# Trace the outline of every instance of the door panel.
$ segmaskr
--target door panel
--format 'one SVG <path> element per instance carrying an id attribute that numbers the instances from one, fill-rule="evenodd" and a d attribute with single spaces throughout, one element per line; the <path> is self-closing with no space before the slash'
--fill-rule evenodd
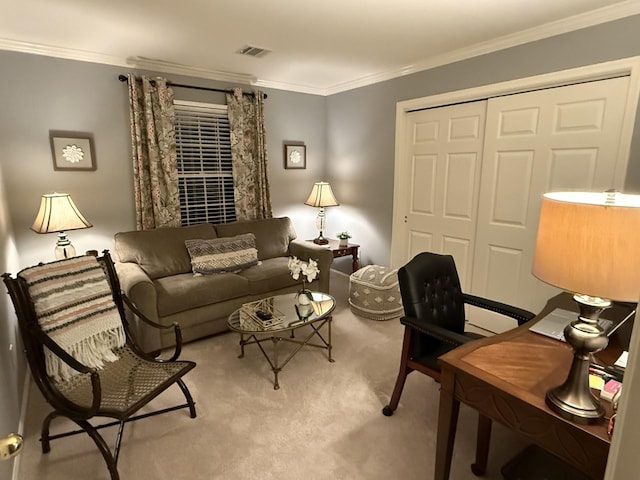
<path id="1" fill-rule="evenodd" d="M 433 251 L 437 253 L 448 253 L 454 256 L 463 288 L 469 288 L 471 284 L 472 260 L 480 177 L 480 162 L 484 133 L 485 101 L 408 113 L 406 118 L 405 139 L 406 152 L 403 158 L 403 172 L 410 172 L 405 185 L 412 185 L 406 199 L 402 211 L 406 212 L 402 235 L 406 242 L 405 250 L 397 262 L 401 266 L 421 251 Z"/>
<path id="2" fill-rule="evenodd" d="M 483 162 L 473 266 L 472 292 L 538 312 L 557 290 L 537 280 L 531 273 L 541 196 L 548 191 L 571 190 L 603 190 L 623 187 L 615 184 L 616 161 L 629 77 L 618 78 L 490 99 L 488 103 Z M 473 312 L 471 320 L 482 328 L 497 332 L 513 327 L 513 321 L 496 321 L 497 316 Z"/>

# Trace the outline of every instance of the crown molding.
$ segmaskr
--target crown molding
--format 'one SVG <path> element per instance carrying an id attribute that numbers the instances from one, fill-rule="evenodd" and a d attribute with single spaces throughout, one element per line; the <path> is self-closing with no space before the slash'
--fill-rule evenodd
<path id="1" fill-rule="evenodd" d="M 366 86 L 407 75 L 427 70 L 448 64 L 543 39 L 635 15 L 640 13 L 640 3 L 636 0 L 629 0 L 624 2 L 552 22 L 474 45 L 429 58 L 415 64 L 405 65 L 399 68 L 360 78 L 353 81 L 337 84 L 326 89 L 326 96 Z"/>
<path id="2" fill-rule="evenodd" d="M 254 75 L 219 71 L 185 65 L 142 57 L 129 57 L 126 61 L 129 67 L 154 71 L 163 73 L 167 73 L 207 79 L 249 85 L 254 85 L 258 79 Z"/>
<path id="3" fill-rule="evenodd" d="M 640 13 L 640 3 L 636 0 L 628 0 L 620 3 L 552 22 L 536 27 L 440 55 L 434 56 L 419 62 L 355 79 L 324 88 L 279 82 L 258 78 L 253 75 L 218 71 L 140 57 L 131 57 L 125 58 L 80 50 L 45 45 L 0 38 L 0 50 L 6 50 L 52 57 L 154 71 L 234 83 L 238 83 L 313 95 L 327 96 L 363 87 L 489 53 L 573 31 L 635 15 Z"/>

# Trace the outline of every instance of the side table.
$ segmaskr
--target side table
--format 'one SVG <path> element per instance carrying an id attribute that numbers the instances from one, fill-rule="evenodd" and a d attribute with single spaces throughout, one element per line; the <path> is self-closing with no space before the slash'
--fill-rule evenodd
<path id="1" fill-rule="evenodd" d="M 337 258 L 352 255 L 352 271 L 354 272 L 359 269 L 359 262 L 358 253 L 360 245 L 358 244 L 348 243 L 347 246 L 339 246 L 339 240 L 335 239 L 329 239 L 328 247 L 332 252 L 333 258 Z"/>

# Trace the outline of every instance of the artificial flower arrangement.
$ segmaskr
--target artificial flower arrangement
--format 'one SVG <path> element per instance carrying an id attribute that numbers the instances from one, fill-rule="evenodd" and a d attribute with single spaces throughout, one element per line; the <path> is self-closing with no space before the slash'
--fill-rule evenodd
<path id="1" fill-rule="evenodd" d="M 307 263 L 294 256 L 289 258 L 288 267 L 294 280 L 299 280 L 302 276 L 303 286 L 303 290 L 306 294 L 305 281 L 310 282 L 317 278 L 319 274 L 318 262 L 310 258 Z"/>
<path id="2" fill-rule="evenodd" d="M 341 240 L 347 240 L 351 238 L 353 238 L 352 237 L 348 231 L 344 231 L 336 234 L 337 238 Z"/>

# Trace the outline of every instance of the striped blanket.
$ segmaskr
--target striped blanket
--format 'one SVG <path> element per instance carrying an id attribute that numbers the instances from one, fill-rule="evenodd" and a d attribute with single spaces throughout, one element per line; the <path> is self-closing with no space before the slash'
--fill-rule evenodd
<path id="1" fill-rule="evenodd" d="M 107 362 L 116 360 L 117 356 L 113 353 L 113 349 L 125 345 L 125 335 L 119 313 L 113 300 L 110 287 L 104 271 L 94 256 L 81 256 L 23 269 L 18 275 L 26 281 L 30 297 L 33 302 L 38 322 L 43 331 L 63 349 L 81 363 L 89 367 L 100 368 Z M 64 381 L 79 373 L 45 348 L 45 357 L 48 374 L 58 381 Z"/>

